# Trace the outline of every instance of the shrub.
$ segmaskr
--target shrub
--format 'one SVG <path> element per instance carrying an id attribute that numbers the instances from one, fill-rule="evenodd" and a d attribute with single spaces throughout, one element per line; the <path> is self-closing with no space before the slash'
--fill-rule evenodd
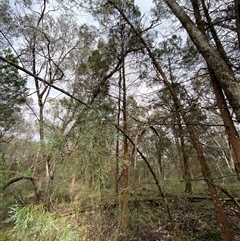
<path id="1" fill-rule="evenodd" d="M 46 211 L 42 205 L 37 205 L 31 204 L 24 207 L 20 207 L 19 205 L 14 205 L 10 207 L 10 217 L 7 222 L 13 222 L 13 228 L 11 231 L 11 237 L 15 240 L 49 240 L 70 241 L 79 240 L 79 235 L 77 231 L 71 230 L 65 220 L 58 219 L 54 218 L 52 214 Z"/>

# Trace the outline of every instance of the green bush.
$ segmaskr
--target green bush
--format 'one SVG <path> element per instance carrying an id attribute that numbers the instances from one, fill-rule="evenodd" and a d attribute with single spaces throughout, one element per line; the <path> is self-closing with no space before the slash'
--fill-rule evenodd
<path id="1" fill-rule="evenodd" d="M 10 241 L 10 239 L 7 232 L 2 233 L 1 231 L 0 236 L 0 241 Z"/>
<path id="2" fill-rule="evenodd" d="M 52 214 L 46 211 L 42 205 L 37 205 L 31 204 L 24 207 L 20 207 L 16 205 L 11 206 L 10 211 L 10 217 L 8 220 L 9 222 L 13 222 L 13 227 L 10 235 L 13 240 L 47 240 L 51 241 L 56 239 L 60 241 L 70 241 L 79 240 L 79 232 L 71 230 L 65 220 L 58 219 L 54 218 Z"/>

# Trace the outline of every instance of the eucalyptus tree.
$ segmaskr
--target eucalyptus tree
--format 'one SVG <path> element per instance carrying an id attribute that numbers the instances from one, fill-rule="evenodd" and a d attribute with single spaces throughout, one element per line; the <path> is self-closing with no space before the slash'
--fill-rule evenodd
<path id="1" fill-rule="evenodd" d="M 204 34 L 197 28 L 191 19 L 183 9 L 176 1 L 172 0 L 166 0 L 165 3 L 167 4 L 174 14 L 179 20 L 200 52 L 211 69 L 220 86 L 224 92 L 235 114 L 238 121 L 240 121 L 240 96 L 239 94 L 240 86 L 232 67 L 227 63 L 222 54 L 222 53 L 215 49 L 213 44 L 208 40 L 206 39 Z M 231 3 L 228 2 L 228 4 L 224 5 L 226 13 L 229 12 L 228 9 L 231 8 Z M 235 35 L 237 40 L 237 32 L 231 31 L 231 35 Z M 205 1 L 200 1 L 205 5 L 206 5 Z M 208 5 L 213 8 L 215 5 Z M 219 11 L 212 11 L 213 13 Z M 225 17 L 225 23 L 227 21 Z M 224 12 L 224 10 L 219 13 Z"/>

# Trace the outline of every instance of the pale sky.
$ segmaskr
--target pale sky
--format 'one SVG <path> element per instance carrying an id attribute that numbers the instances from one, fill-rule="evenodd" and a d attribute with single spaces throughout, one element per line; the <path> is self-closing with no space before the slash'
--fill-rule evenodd
<path id="1" fill-rule="evenodd" d="M 149 13 L 150 10 L 153 4 L 152 1 L 146 0 L 135 0 L 135 4 L 140 8 L 142 14 L 145 14 L 145 17 L 148 17 Z"/>

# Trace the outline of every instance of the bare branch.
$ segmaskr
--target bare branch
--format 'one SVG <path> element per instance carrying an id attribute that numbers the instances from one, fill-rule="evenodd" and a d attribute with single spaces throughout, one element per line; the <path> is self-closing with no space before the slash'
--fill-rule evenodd
<path id="1" fill-rule="evenodd" d="M 37 188 L 35 181 L 36 181 L 34 177 L 24 176 L 19 176 L 21 177 L 16 177 L 12 179 L 10 179 L 5 185 L 4 184 L 2 189 L 3 191 L 12 184 L 23 179 L 25 179 L 30 180 L 35 188 Z"/>

